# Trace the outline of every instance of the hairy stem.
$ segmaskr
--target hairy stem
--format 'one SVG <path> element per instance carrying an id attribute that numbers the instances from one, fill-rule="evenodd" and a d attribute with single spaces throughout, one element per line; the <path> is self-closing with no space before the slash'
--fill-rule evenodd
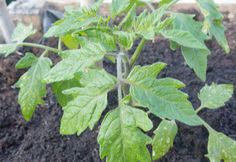
<path id="1" fill-rule="evenodd" d="M 140 42 L 138 46 L 135 51 L 130 60 L 130 67 L 132 68 L 136 62 L 145 44 L 146 40 L 143 38 Z"/>
<path id="2" fill-rule="evenodd" d="M 126 79 L 128 76 L 130 72 L 129 59 L 127 55 L 125 53 L 124 57 L 122 57 L 123 66 L 124 68 L 124 72 L 123 77 Z M 129 91 L 129 85 L 127 84 L 123 84 L 123 88 L 122 86 L 124 96 L 128 95 Z"/>
<path id="3" fill-rule="evenodd" d="M 50 47 L 43 45 L 33 43 L 29 43 L 23 42 L 24 43 L 19 43 L 18 46 L 26 46 L 39 48 L 44 49 L 48 51 L 50 51 L 56 53 L 57 53 L 61 51 L 55 48 Z"/>
<path id="4" fill-rule="evenodd" d="M 118 98 L 119 106 L 122 99 L 122 79 L 123 81 L 122 72 L 122 61 L 123 53 L 119 53 L 117 56 L 117 77 L 118 87 L 117 85 L 118 89 Z"/>

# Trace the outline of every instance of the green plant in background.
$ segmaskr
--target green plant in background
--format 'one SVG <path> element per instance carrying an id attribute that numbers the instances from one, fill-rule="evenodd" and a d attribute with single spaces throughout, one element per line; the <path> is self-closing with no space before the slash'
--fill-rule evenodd
<path id="1" fill-rule="evenodd" d="M 101 1 L 97 2 L 89 9 L 66 9 L 64 18 L 56 22 L 44 36 L 59 38 L 58 49 L 38 44 L 23 42 L 28 37 L 36 32 L 32 27 L 18 24 L 12 36 L 12 44 L 6 44 L 0 45 L 0 52 L 7 56 L 13 52 L 20 46 L 28 46 L 46 49 L 39 58 L 31 53 L 27 53 L 16 65 L 17 69 L 28 68 L 27 72 L 20 78 L 16 85 L 20 90 L 18 100 L 25 120 L 29 121 L 32 117 L 37 106 L 44 103 L 42 98 L 46 95 L 46 85 L 50 84 L 56 97 L 63 110 L 60 128 L 60 133 L 64 135 L 80 134 L 88 128 L 92 129 L 99 120 L 108 103 L 107 98 L 108 92 L 116 88 L 118 92 L 118 107 L 108 112 L 102 122 L 98 137 L 98 142 L 100 146 L 100 156 L 108 162 L 149 162 L 163 157 L 173 145 L 178 129 L 175 120 L 191 126 L 205 126 L 209 133 L 208 150 L 208 157 L 211 162 L 219 162 L 223 160 L 227 162 L 236 162 L 236 141 L 216 131 L 196 114 L 204 108 L 216 109 L 224 105 L 231 97 L 233 93 L 233 86 L 226 84 L 213 84 L 204 86 L 198 95 L 202 105 L 195 111 L 188 99 L 188 95 L 180 90 L 185 86 L 182 82 L 172 78 L 157 78 L 158 75 L 167 64 L 160 62 L 145 66 L 136 65 L 136 61 L 141 53 L 142 49 L 147 41 L 160 37 L 168 39 L 173 50 L 180 49 L 185 60 L 189 67 L 193 69 L 198 77 L 202 80 L 206 80 L 207 58 L 210 52 L 204 42 L 210 39 L 215 38 L 225 51 L 229 54 L 229 49 L 222 23 L 223 15 L 219 12 L 217 7 L 212 0 L 196 0 L 205 18 L 203 22 L 194 20 L 194 15 L 172 12 L 168 10 L 177 1 L 162 0 L 157 9 L 153 8 L 148 0 L 113 0 L 111 6 L 111 16 L 101 16 L 98 11 Z M 102 59 L 108 59 L 117 65 L 117 76 L 108 73 L 102 67 Z M 148 115 L 150 112 L 162 120 L 159 126 L 153 125 Z M 47 55 L 54 53 L 59 55 L 62 60 L 54 65 Z M 141 40 L 132 56 L 127 55 L 135 40 Z M 137 15 L 136 8 L 144 5 L 151 7 L 151 11 L 145 10 Z M 126 15 L 118 25 L 113 23 L 117 16 Z M 155 129 L 153 137 L 148 136 L 146 132 Z M 152 146 L 152 156 L 147 148 L 147 144 Z M 67 51 L 61 48 L 62 43 L 67 46 Z"/>

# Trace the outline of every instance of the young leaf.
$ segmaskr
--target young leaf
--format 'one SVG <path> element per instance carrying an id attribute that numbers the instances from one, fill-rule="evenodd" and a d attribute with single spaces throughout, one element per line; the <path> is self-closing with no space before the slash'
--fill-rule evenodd
<path id="1" fill-rule="evenodd" d="M 28 26 L 23 25 L 25 24 L 19 23 L 18 23 L 12 35 L 12 39 L 13 43 L 15 40 L 17 43 L 21 43 L 22 42 L 27 38 L 32 35 L 36 33 L 36 32 L 35 28 L 34 30 L 32 24 Z"/>
<path id="2" fill-rule="evenodd" d="M 69 80 L 73 78 L 75 73 L 82 72 L 87 68 L 95 64 L 95 63 L 103 58 L 105 54 L 105 52 L 102 47 L 98 44 L 90 43 L 88 43 L 80 49 L 76 50 L 71 50 L 63 51 L 61 55 L 64 57 L 63 60 L 56 64 L 46 75 L 44 80 L 48 83 L 51 83 L 60 81 L 65 80 Z"/>
<path id="3" fill-rule="evenodd" d="M 209 130 L 208 148 L 208 152 L 207 156 L 211 162 L 218 162 L 222 161 L 227 162 L 235 162 L 236 160 L 236 141 L 228 137 L 222 133 L 217 132 L 213 130 Z"/>
<path id="4" fill-rule="evenodd" d="M 201 125 L 202 123 L 199 118 L 196 114 L 191 104 L 188 100 L 188 95 L 180 91 L 179 88 L 185 87 L 183 83 L 177 80 L 169 78 L 155 80 L 155 76 L 141 75 L 143 70 L 150 66 L 145 66 L 141 68 L 136 66 L 131 72 L 127 80 L 131 86 L 130 91 L 131 95 L 136 102 L 141 106 L 146 107 L 154 114 L 160 117 L 174 120 L 178 120 L 186 124 L 191 125 Z M 143 76 L 142 79 L 138 80 L 133 76 L 139 76 L 137 75 Z M 153 70 L 159 71 L 159 68 Z"/>
<path id="5" fill-rule="evenodd" d="M 37 105 L 40 104 L 44 103 L 42 99 L 46 94 L 46 83 L 42 82 L 44 75 L 50 70 L 50 66 L 52 65 L 51 61 L 49 58 L 41 57 L 39 58 L 38 58 L 36 62 L 32 64 L 31 68 L 22 76 L 21 77 L 16 84 L 17 87 L 20 88 L 18 99 L 18 101 L 21 107 L 22 113 L 25 119 L 25 120 L 29 121 L 31 118 L 34 112 Z"/>
<path id="6" fill-rule="evenodd" d="M 114 17 L 118 15 L 125 10 L 126 10 L 126 9 L 129 5 L 130 4 L 130 0 L 112 0 L 111 13 L 113 18 Z"/>
<path id="7" fill-rule="evenodd" d="M 164 156 L 170 149 L 173 145 L 175 137 L 177 133 L 178 129 L 176 124 L 175 121 L 162 120 L 158 127 L 154 132 L 155 136 L 154 136 L 152 144 L 153 148 L 152 157 L 153 155 L 153 160 L 157 160 Z"/>
<path id="8" fill-rule="evenodd" d="M 118 42 L 122 48 L 125 48 L 123 49 L 128 50 L 132 48 L 135 36 L 134 34 L 122 31 L 117 31 L 113 32 L 117 37 Z"/>
<path id="9" fill-rule="evenodd" d="M 15 67 L 18 69 L 28 68 L 29 67 L 36 62 L 37 62 L 37 60 L 38 58 L 33 54 L 29 52 L 27 52 L 24 57 L 21 58 L 17 63 Z"/>
<path id="10" fill-rule="evenodd" d="M 201 107 L 203 108 L 216 109 L 220 107 L 224 106 L 225 102 L 226 102 L 232 97 L 233 93 L 233 85 L 227 84 L 220 84 L 218 85 L 213 83 L 213 84 L 209 86 L 207 85 L 204 86 L 201 90 L 198 96 L 201 102 Z"/>
<path id="11" fill-rule="evenodd" d="M 109 112 L 104 119 L 101 126 L 98 137 L 98 142 L 100 146 L 100 156 L 102 159 L 106 157 L 106 162 L 151 162 L 151 157 L 146 145 L 151 143 L 151 138 L 144 134 L 142 131 L 149 131 L 153 127 L 152 123 L 148 117 L 147 113 L 129 106 L 122 104 L 121 106 Z"/>
<path id="12" fill-rule="evenodd" d="M 209 34 L 214 36 L 219 44 L 222 46 L 226 53 L 229 53 L 230 51 L 227 40 L 225 34 L 225 30 L 224 26 L 222 22 L 224 17 L 223 16 L 218 10 L 218 6 L 215 4 L 213 0 L 197 0 L 197 2 L 199 5 L 202 12 L 205 17 L 204 27 L 203 28 L 204 32 L 209 33 Z"/>
<path id="13" fill-rule="evenodd" d="M 74 87 L 79 87 L 80 85 L 80 74 L 75 74 L 75 77 L 73 79 L 64 81 L 56 82 L 52 84 L 52 90 L 56 97 L 58 102 L 62 107 L 65 106 L 66 106 L 66 104 L 70 101 L 75 98 L 73 95 L 67 95 L 63 94 L 63 91 L 67 89 L 70 89 Z"/>
<path id="14" fill-rule="evenodd" d="M 107 105 L 107 93 L 113 88 L 116 83 L 115 79 L 109 74 L 103 70 L 90 70 L 87 72 L 83 73 L 81 80 L 82 88 L 73 88 L 65 91 L 66 94 L 77 96 L 67 104 L 63 109 L 63 116 L 61 120 L 60 133 L 63 134 L 72 134 L 77 133 L 79 136 L 88 126 L 91 130 L 100 118 L 103 111 Z"/>
<path id="15" fill-rule="evenodd" d="M 161 33 L 164 37 L 173 41 L 185 47 L 200 49 L 207 49 L 207 47 L 201 42 L 193 36 L 190 32 L 181 30 L 174 29 L 172 30 L 165 30 L 161 31 Z"/>
<path id="16" fill-rule="evenodd" d="M 13 44 L 0 44 L 0 55 L 2 54 L 6 55 L 4 56 L 6 57 L 12 53 L 17 49 L 17 44 L 11 43 Z"/>

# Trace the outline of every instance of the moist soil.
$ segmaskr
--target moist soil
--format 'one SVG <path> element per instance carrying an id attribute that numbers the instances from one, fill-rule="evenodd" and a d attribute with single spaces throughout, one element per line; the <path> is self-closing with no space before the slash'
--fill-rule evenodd
<path id="1" fill-rule="evenodd" d="M 51 92 L 50 87 L 48 87 L 48 93 L 44 105 L 38 107 L 31 121 L 27 122 L 22 118 L 17 100 L 18 90 L 13 87 L 14 84 L 24 71 L 22 70 L 15 70 L 15 64 L 22 57 L 16 54 L 6 58 L 0 58 L 0 162 L 54 162 L 62 162 L 66 161 L 71 162 L 100 162 L 99 155 L 99 147 L 96 140 L 99 128 L 97 125 L 94 130 L 88 130 L 78 137 L 76 135 L 68 136 L 63 136 L 59 134 L 59 127 L 62 111 Z M 179 50 L 171 52 L 168 41 L 159 39 L 154 42 L 150 42 L 143 48 L 142 55 L 138 61 L 138 64 L 145 65 L 160 61 L 164 62 L 168 64 L 167 68 L 161 73 L 160 77 L 172 77 L 181 80 L 187 85 L 183 90 L 189 94 L 189 98 L 195 108 L 199 106 L 199 102 L 197 95 L 200 89 L 205 83 L 198 79 L 192 70 L 185 64 L 182 56 Z M 215 41 L 207 42 L 208 47 L 211 49 L 212 53 L 209 57 L 207 73 L 207 79 L 206 83 L 232 83 L 236 88 L 236 19 L 229 13 L 225 13 L 225 18 L 224 22 L 227 29 L 227 37 L 229 41 L 231 52 L 229 55 L 225 55 L 223 51 Z M 158 162 L 209 162 L 205 157 L 207 153 L 207 142 L 208 134 L 205 128 L 201 127 L 191 127 L 178 123 L 179 127 L 179 131 L 174 143 L 174 147 Z M 223 108 L 216 110 L 206 110 L 200 113 L 200 116 L 206 120 L 213 128 L 224 133 L 234 139 L 236 139 L 236 92 L 232 98 Z M 106 111 L 112 109 L 117 105 L 115 92 L 111 92 L 108 99 L 110 103 Z M 115 73 L 115 66 L 105 60 L 104 65 L 108 72 Z M 158 125 L 159 119 L 151 116 L 154 121 L 155 128 Z M 38 49 L 33 49 L 33 53 L 39 53 Z M 23 49 L 23 51 L 29 51 L 29 49 Z"/>

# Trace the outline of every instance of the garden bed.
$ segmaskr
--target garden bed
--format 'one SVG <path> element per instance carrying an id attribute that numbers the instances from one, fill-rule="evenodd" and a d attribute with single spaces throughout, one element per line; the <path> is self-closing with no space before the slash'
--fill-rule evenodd
<path id="1" fill-rule="evenodd" d="M 5 59 L 0 57 L 0 161 L 21 161 L 25 162 L 30 161 L 68 161 L 91 162 L 100 162 L 98 145 L 96 140 L 98 131 L 98 126 L 92 131 L 88 130 L 79 137 L 75 136 L 63 136 L 59 134 L 59 123 L 63 112 L 56 102 L 50 91 L 49 86 L 49 92 L 46 98 L 46 104 L 39 107 L 30 122 L 25 122 L 20 112 L 20 108 L 17 102 L 17 89 L 11 87 L 24 71 L 15 70 L 15 63 L 19 60 L 20 56 L 16 55 L 12 55 Z M 155 43 L 150 42 L 146 45 L 138 62 L 143 65 L 152 63 L 157 61 L 161 61 L 168 64 L 167 68 L 161 73 L 160 77 L 169 76 L 183 81 L 186 85 L 185 91 L 190 95 L 190 99 L 193 103 L 195 107 L 199 106 L 199 102 L 197 98 L 197 94 L 204 83 L 197 78 L 192 70 L 185 64 L 182 56 L 179 50 L 175 51 L 171 51 L 168 42 L 159 38 Z M 231 50 L 231 54 L 225 55 L 222 49 L 218 46 L 216 42 L 208 42 L 208 45 L 212 52 L 209 58 L 207 73 L 207 83 L 232 83 L 236 86 L 236 18 L 228 18 L 230 14 L 226 12 L 224 22 L 227 28 L 227 36 Z M 160 161 L 165 162 L 202 162 L 209 161 L 204 156 L 207 152 L 207 144 L 208 132 L 202 127 L 189 127 L 179 123 L 179 130 L 173 149 Z M 225 107 L 214 111 L 210 110 L 205 111 L 199 114 L 214 128 L 224 133 L 230 137 L 236 140 L 236 93 L 234 97 L 227 103 Z M 107 109 L 113 109 L 116 105 L 116 93 L 110 93 L 109 98 L 110 104 Z M 115 66 L 108 62 L 105 62 L 104 65 L 107 70 L 111 72 L 115 72 Z M 33 49 L 33 53 L 37 53 L 37 49 Z M 155 124 L 158 125 L 158 120 L 155 120 Z"/>

